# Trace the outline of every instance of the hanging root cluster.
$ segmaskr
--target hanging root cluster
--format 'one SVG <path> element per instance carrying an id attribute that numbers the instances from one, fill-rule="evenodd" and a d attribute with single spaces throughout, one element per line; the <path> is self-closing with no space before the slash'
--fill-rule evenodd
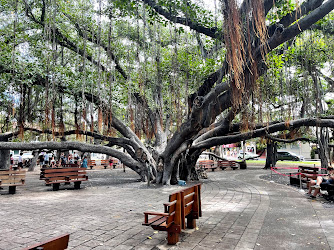
<path id="1" fill-rule="evenodd" d="M 224 26 L 225 34 L 224 34 L 227 51 L 226 59 L 229 66 L 229 72 L 232 91 L 232 108 L 236 113 L 245 105 L 249 104 L 249 97 L 248 92 L 252 91 L 259 76 L 258 71 L 258 62 L 262 60 L 264 63 L 266 60 L 266 55 L 268 50 L 267 41 L 268 35 L 265 20 L 263 1 L 259 0 L 247 0 L 247 14 L 241 18 L 236 0 L 224 0 L 223 2 Z M 244 108 L 243 117 L 243 127 L 248 128 L 249 117 Z M 261 49 L 261 58 L 255 58 L 254 50 L 259 46 Z"/>
<path id="2" fill-rule="evenodd" d="M 229 65 L 229 71 L 231 78 L 232 76 L 231 82 L 233 98 L 233 106 L 236 107 L 241 105 L 242 99 L 242 95 L 244 91 L 244 74 L 243 74 L 245 62 L 246 62 L 244 46 L 244 38 L 242 30 L 242 24 L 240 18 L 239 11 L 235 0 L 225 0 L 224 3 L 225 7 L 224 11 L 225 23 L 225 41 L 227 49 L 227 54 L 226 58 Z"/>
<path id="3" fill-rule="evenodd" d="M 261 0 L 250 0 L 250 7 L 251 9 L 254 22 L 253 23 L 253 29 L 256 36 L 260 41 L 261 47 L 261 53 L 263 61 L 267 58 L 265 58 L 268 51 L 268 47 L 267 42 L 268 37 L 267 28 L 265 22 L 265 14 L 264 10 L 263 1 Z"/>

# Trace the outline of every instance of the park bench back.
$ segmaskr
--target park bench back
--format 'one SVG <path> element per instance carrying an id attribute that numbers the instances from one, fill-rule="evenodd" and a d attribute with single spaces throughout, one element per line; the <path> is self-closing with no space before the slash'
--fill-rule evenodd
<path id="1" fill-rule="evenodd" d="M 181 213 L 182 223 L 182 229 L 186 229 L 185 220 L 187 217 L 187 228 L 194 228 L 196 227 L 196 223 L 195 219 L 197 219 L 202 216 L 201 215 L 200 191 L 201 185 L 201 184 L 197 184 L 193 186 L 185 189 L 180 192 L 181 194 L 181 203 L 182 209 Z"/>
<path id="2" fill-rule="evenodd" d="M 63 250 L 68 248 L 69 234 L 66 234 L 59 236 L 43 242 L 39 243 L 36 244 L 23 249 L 24 250 Z"/>
<path id="3" fill-rule="evenodd" d="M 101 160 L 101 165 L 104 166 L 105 170 L 107 168 L 109 164 L 109 160 L 107 159 L 103 159 L 105 160 Z"/>
<path id="4" fill-rule="evenodd" d="M 101 165 L 108 165 L 109 164 L 109 160 L 108 159 L 104 159 L 102 160 L 101 161 Z"/>
<path id="5" fill-rule="evenodd" d="M 76 190 L 80 188 L 81 181 L 86 181 L 88 180 L 88 176 L 86 174 L 86 168 L 82 168 L 76 167 L 78 168 L 49 168 L 43 169 L 40 171 L 44 173 L 40 175 L 43 177 L 41 178 L 45 180 L 46 184 L 53 184 L 53 190 L 55 191 L 59 190 L 59 187 L 60 183 L 65 183 L 74 182 L 74 186 Z"/>
<path id="6" fill-rule="evenodd" d="M 44 172 L 44 176 L 48 184 L 52 184 L 55 181 L 62 180 L 66 181 L 82 179 L 86 179 L 86 170 L 85 168 L 81 168 L 75 167 L 77 168 L 59 168 L 45 169 Z"/>
<path id="7" fill-rule="evenodd" d="M 229 167 L 233 169 L 234 170 L 238 168 L 238 163 L 235 161 L 224 160 L 220 160 L 217 162 L 217 166 L 223 170 Z"/>
<path id="8" fill-rule="evenodd" d="M 198 163 L 199 168 L 207 169 L 211 169 L 213 171 L 218 167 L 216 166 L 215 165 L 213 160 L 199 160 Z"/>
<path id="9" fill-rule="evenodd" d="M 0 173 L 0 186 L 8 186 L 9 188 L 9 193 L 11 194 L 15 194 L 16 190 L 16 186 L 24 185 L 25 183 L 26 171 L 24 170 L 1 170 Z"/>
<path id="10" fill-rule="evenodd" d="M 96 167 L 96 161 L 94 160 L 88 160 L 88 168 L 89 166 L 91 170 L 95 165 Z"/>

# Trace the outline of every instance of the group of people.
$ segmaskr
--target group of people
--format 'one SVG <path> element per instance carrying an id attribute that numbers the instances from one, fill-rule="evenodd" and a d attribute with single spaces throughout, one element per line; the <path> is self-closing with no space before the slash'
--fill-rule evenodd
<path id="1" fill-rule="evenodd" d="M 58 161 L 55 160 L 55 156 L 53 155 L 51 156 L 51 160 L 48 159 L 50 158 L 48 154 L 41 154 L 39 157 L 39 163 L 40 167 L 46 167 L 55 168 L 62 167 L 62 165 L 69 164 L 75 164 L 81 167 L 87 168 L 88 166 L 87 156 L 84 156 L 82 160 L 79 155 L 76 153 L 72 154 L 68 154 L 67 158 L 66 155 L 63 153 L 61 153 L 61 154 Z"/>
<path id="2" fill-rule="evenodd" d="M 31 159 L 24 159 L 23 157 L 23 153 L 21 152 L 18 157 L 17 161 L 17 165 L 15 165 L 14 160 L 13 154 L 10 154 L 10 169 L 13 170 L 19 170 L 25 167 L 29 167 L 31 163 Z"/>
<path id="3" fill-rule="evenodd" d="M 56 160 L 56 156 L 53 153 L 51 154 L 44 152 L 42 152 L 38 157 L 38 163 L 41 168 L 58 168 L 63 166 L 61 165 L 70 164 L 75 164 L 79 166 L 84 168 L 88 168 L 88 163 L 87 156 L 80 157 L 78 153 L 68 154 L 67 156 L 63 153 L 62 152 L 58 160 Z M 23 153 L 21 152 L 17 160 L 17 165 L 14 164 L 14 158 L 12 154 L 10 154 L 10 169 L 13 170 L 21 169 L 26 165 L 25 161 L 28 161 L 23 159 Z M 110 167 L 114 166 L 115 169 L 115 164 L 117 164 L 113 159 L 111 156 L 109 159 L 109 163 Z M 31 162 L 31 158 L 29 161 Z"/>

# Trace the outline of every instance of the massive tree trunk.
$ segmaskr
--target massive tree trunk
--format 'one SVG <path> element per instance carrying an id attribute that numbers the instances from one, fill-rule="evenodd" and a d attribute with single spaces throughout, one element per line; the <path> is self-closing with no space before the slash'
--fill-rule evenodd
<path id="1" fill-rule="evenodd" d="M 328 128 L 319 128 L 321 129 L 315 128 L 317 129 L 317 135 L 319 150 L 319 155 L 321 162 L 321 167 L 324 168 L 328 168 L 328 164 L 330 159 L 329 155 L 328 146 L 329 136 L 328 132 Z M 318 132 L 318 129 L 319 130 L 321 131 Z"/>
<path id="2" fill-rule="evenodd" d="M 9 169 L 10 165 L 10 150 L 6 149 L 8 150 L 0 150 L 0 169 Z M 0 137 L 0 143 L 3 142 L 5 142 L 9 140 L 5 138 L 2 139 L 2 141 Z"/>
<path id="3" fill-rule="evenodd" d="M 268 140 L 267 143 L 266 160 L 265 167 L 263 168 L 268 169 L 272 168 L 270 167 L 275 167 L 276 163 L 277 156 L 276 155 L 277 151 L 277 147 L 276 143 L 270 140 Z"/>
<path id="4" fill-rule="evenodd" d="M 35 167 L 36 167 L 38 158 L 40 151 L 36 150 L 35 150 L 32 152 L 33 158 L 30 163 L 30 165 L 28 171 L 34 171 Z M 50 160 L 51 162 L 51 159 Z"/>
<path id="5" fill-rule="evenodd" d="M 9 169 L 10 165 L 10 150 L 0 150 L 0 169 Z"/>

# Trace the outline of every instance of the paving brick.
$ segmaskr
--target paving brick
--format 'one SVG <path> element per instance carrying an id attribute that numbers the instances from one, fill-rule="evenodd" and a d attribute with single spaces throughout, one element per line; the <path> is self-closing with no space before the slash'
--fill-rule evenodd
<path id="1" fill-rule="evenodd" d="M 0 218 L 0 249 L 21 249 L 31 242 L 36 243 L 66 233 L 70 233 L 69 249 L 135 249 L 140 250 L 175 249 L 240 249 L 334 249 L 334 217 L 333 208 L 326 208 L 319 202 L 310 202 L 294 188 L 258 180 L 258 176 L 269 173 L 259 168 L 242 171 L 219 171 L 208 173 L 209 179 L 203 180 L 202 193 L 202 204 L 203 216 L 197 222 L 198 230 L 184 230 L 180 236 L 180 242 L 174 246 L 167 245 L 166 232 L 157 232 L 149 227 L 142 226 L 144 211 L 152 210 L 162 212 L 164 203 L 168 200 L 169 193 L 183 188 L 178 186 L 154 187 L 148 188 L 145 183 L 138 183 L 136 174 L 131 172 L 99 170 L 91 171 L 90 182 L 82 184 L 82 189 L 74 190 L 72 185 L 65 190 L 63 184 L 60 191 L 54 192 L 39 179 L 38 171 L 27 173 L 26 185 L 15 195 L 6 195 L 0 190 L 1 207 Z M 310 228 L 317 234 L 314 238 L 309 236 Z"/>

